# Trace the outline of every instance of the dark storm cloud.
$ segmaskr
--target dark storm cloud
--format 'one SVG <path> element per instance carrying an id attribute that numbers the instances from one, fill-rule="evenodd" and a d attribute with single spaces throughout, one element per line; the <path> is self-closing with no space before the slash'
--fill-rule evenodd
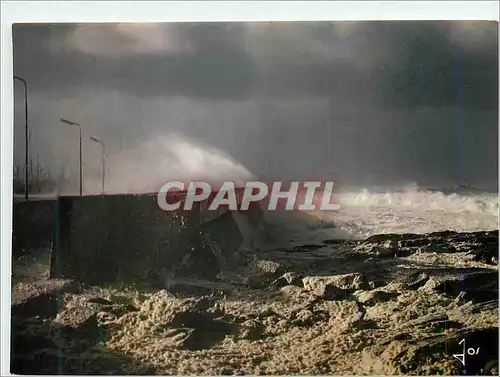
<path id="1" fill-rule="evenodd" d="M 247 28 L 261 28 L 256 24 L 180 24 L 158 32 L 176 34 L 180 44 L 188 47 L 181 51 L 156 51 L 136 55 L 131 45 L 129 54 L 109 55 L 69 49 L 67 44 L 58 43 L 75 31 L 76 25 L 15 25 L 14 38 L 16 70 L 27 73 L 35 86 L 42 88 L 54 86 L 70 89 L 81 86 L 110 88 L 141 96 L 182 96 L 207 99 L 248 97 L 254 91 L 280 97 L 311 95 L 317 96 L 334 95 L 360 100 L 366 97 L 373 98 L 382 105 L 391 107 L 456 106 L 461 95 L 463 107 L 495 109 L 498 103 L 497 39 L 498 33 L 497 23 L 480 24 L 492 38 L 482 49 L 465 49 L 459 44 L 462 32 L 453 22 L 376 22 L 363 25 L 344 36 L 338 28 L 339 23 L 282 23 L 264 24 L 265 30 L 256 38 Z M 115 41 L 122 44 L 122 49 L 127 50 L 128 39 L 119 39 Z M 268 43 L 269 47 L 260 54 L 259 45 Z M 453 32 L 458 40 L 458 45 L 454 45 L 450 36 Z M 347 55 L 342 51 L 347 45 L 351 50 Z M 286 31 L 293 30 L 293 35 L 287 38 Z"/>
<path id="2" fill-rule="evenodd" d="M 256 78 L 252 60 L 242 49 L 241 36 L 241 28 L 236 25 L 184 25 L 177 28 L 183 42 L 191 47 L 188 52 L 161 52 L 146 54 L 133 54 L 133 48 L 126 56 L 101 56 L 72 50 L 63 44 L 56 45 L 79 26 L 59 25 L 45 25 L 41 26 L 23 25 L 16 25 L 14 29 L 14 58 L 17 70 L 29 74 L 30 82 L 38 88 L 62 87 L 67 90 L 73 90 L 78 87 L 105 88 L 127 92 L 139 96 L 179 96 L 209 98 L 229 98 L 243 96 L 249 91 Z M 122 39 L 122 48 L 127 49 L 128 40 Z"/>
<path id="3" fill-rule="evenodd" d="M 498 105 L 498 26 L 497 22 L 483 23 L 477 26 L 485 29 L 489 40 L 478 50 L 464 48 L 460 43 L 465 34 L 456 23 L 448 22 L 439 23 L 431 22 L 424 23 L 391 23 L 381 27 L 382 35 L 391 38 L 396 47 L 390 61 L 380 69 L 378 80 L 382 101 L 389 105 L 408 107 L 437 106 L 459 106 L 483 109 L 496 109 Z M 459 44 L 455 46 L 450 40 L 450 32 Z"/>

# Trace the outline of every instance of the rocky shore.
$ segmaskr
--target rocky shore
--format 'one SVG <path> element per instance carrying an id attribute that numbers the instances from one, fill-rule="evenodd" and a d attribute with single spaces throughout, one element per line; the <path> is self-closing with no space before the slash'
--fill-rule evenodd
<path id="1" fill-rule="evenodd" d="M 49 280 L 42 276 L 31 279 L 15 279 L 12 294 L 12 373 L 27 374 L 206 374 L 238 375 L 253 374 L 439 374 L 498 375 L 498 231 L 469 233 L 393 234 L 376 235 L 362 241 L 332 239 L 312 244 L 297 243 L 284 247 L 262 249 L 238 271 L 224 271 L 211 281 L 194 279 L 187 276 L 163 276 L 147 286 L 85 286 L 73 281 Z M 480 350 L 473 355 L 465 353 L 465 366 L 452 355 L 463 353 L 463 338 L 467 349 Z"/>

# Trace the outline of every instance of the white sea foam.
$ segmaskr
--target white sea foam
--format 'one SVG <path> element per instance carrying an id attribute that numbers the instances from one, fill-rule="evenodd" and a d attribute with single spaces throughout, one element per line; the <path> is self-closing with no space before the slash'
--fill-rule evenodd
<path id="1" fill-rule="evenodd" d="M 448 230 L 457 231 L 474 231 L 498 229 L 499 211 L 499 197 L 495 194 L 460 195 L 455 193 L 445 194 L 443 192 L 414 189 L 397 192 L 371 192 L 367 190 L 352 192 L 339 193 L 335 199 L 343 206 L 340 211 L 329 213 L 317 213 L 316 215 L 324 220 L 332 221 L 339 228 L 349 232 L 354 236 L 363 237 L 381 233 L 425 233 Z"/>

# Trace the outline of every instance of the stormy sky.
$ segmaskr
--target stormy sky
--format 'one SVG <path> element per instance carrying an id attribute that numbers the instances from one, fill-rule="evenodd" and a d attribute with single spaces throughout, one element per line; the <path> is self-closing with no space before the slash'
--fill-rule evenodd
<path id="1" fill-rule="evenodd" d="M 498 178 L 498 27 L 496 22 L 407 21 L 403 22 L 312 22 L 133 24 L 17 24 L 13 26 L 14 56 L 14 73 L 26 79 L 29 86 L 30 155 L 55 176 L 64 173 L 72 189 L 77 189 L 78 165 L 78 129 L 59 123 L 61 117 L 83 124 L 85 192 L 100 190 L 101 151 L 99 145 L 89 140 L 90 135 L 105 141 L 107 160 L 107 188 L 111 191 L 153 191 L 170 179 L 207 178 L 244 179 L 248 176 L 270 179 L 333 179 L 347 186 L 397 186 L 414 183 L 424 186 L 443 187 L 465 184 L 496 191 Z M 22 165 L 24 156 L 24 100 L 22 86 L 15 83 L 15 165 Z"/>

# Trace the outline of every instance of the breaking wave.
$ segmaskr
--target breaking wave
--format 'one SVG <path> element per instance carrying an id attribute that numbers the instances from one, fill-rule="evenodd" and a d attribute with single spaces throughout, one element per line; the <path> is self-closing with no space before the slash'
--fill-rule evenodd
<path id="1" fill-rule="evenodd" d="M 227 180 L 242 182 L 253 178 L 249 170 L 219 149 L 197 143 L 174 134 L 150 140 L 134 149 L 121 151 L 109 157 L 107 162 L 108 166 L 108 174 L 106 178 L 106 193 L 147 193 L 157 192 L 168 181 L 180 181 L 187 182 L 193 180 L 206 181 L 215 184 L 220 184 Z M 86 192 L 100 193 L 101 176 L 100 172 L 95 176 L 86 175 Z"/>
<path id="2" fill-rule="evenodd" d="M 342 193 L 337 195 L 337 199 L 343 206 L 353 206 L 373 208 L 391 208 L 396 210 L 424 212 L 431 211 L 440 211 L 457 214 L 473 213 L 482 214 L 489 214 L 498 217 L 499 203 L 498 195 L 489 194 L 477 195 L 460 195 L 455 193 L 447 194 L 437 191 L 410 190 L 403 192 L 398 192 L 376 193 L 364 189 L 359 192 Z"/>
<path id="3" fill-rule="evenodd" d="M 356 192 L 352 191 L 337 194 L 336 199 L 343 207 L 339 212 L 325 214 L 317 213 L 316 216 L 334 223 L 336 227 L 344 230 L 356 237 L 363 238 L 374 234 L 387 233 L 416 233 L 420 234 L 448 230 L 460 232 L 468 232 L 498 229 L 499 213 L 499 195 L 487 193 L 468 195 L 431 190 L 414 189 L 392 192 L 374 192 L 364 189 Z"/>

